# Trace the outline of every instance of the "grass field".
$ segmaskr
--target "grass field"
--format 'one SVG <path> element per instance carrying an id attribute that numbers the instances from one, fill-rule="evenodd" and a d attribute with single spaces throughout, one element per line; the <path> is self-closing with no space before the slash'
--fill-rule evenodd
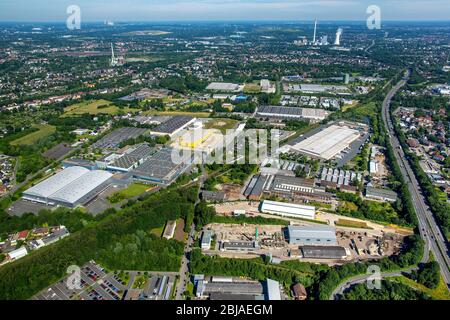
<path id="1" fill-rule="evenodd" d="M 133 184 L 132 184 L 126 189 L 121 190 L 108 197 L 109 202 L 112 203 L 118 203 L 124 200 L 127 200 L 135 197 L 140 195 L 152 187 L 147 185 L 135 183 Z"/>
<path id="2" fill-rule="evenodd" d="M 206 123 L 204 126 L 205 129 L 215 129 L 220 130 L 224 135 L 226 132 L 226 130 L 228 130 L 232 129 L 237 125 L 239 121 L 230 119 L 215 119 Z"/>
<path id="3" fill-rule="evenodd" d="M 156 228 L 155 228 L 150 231 L 153 234 L 157 237 L 161 237 L 164 230 L 165 226 L 160 227 Z"/>
<path id="4" fill-rule="evenodd" d="M 440 300 L 450 300 L 450 293 L 447 288 L 447 287 L 441 275 L 440 283 L 436 289 L 431 289 L 408 278 L 404 276 L 398 276 L 396 277 L 389 278 L 391 279 L 407 285 L 426 294 L 435 299 Z"/>
<path id="5" fill-rule="evenodd" d="M 121 109 L 114 105 L 109 101 L 101 99 L 102 100 L 96 100 L 83 102 L 69 106 L 64 109 L 64 117 L 80 115 L 87 113 L 94 115 L 101 114 L 101 113 L 106 114 L 117 114 Z M 136 111 L 136 109 L 124 108 L 123 109 L 124 112 L 131 112 Z"/>
<path id="6" fill-rule="evenodd" d="M 49 125 L 45 124 L 47 125 L 38 125 L 34 126 L 39 130 L 25 136 L 11 142 L 11 145 L 30 145 L 34 144 L 40 140 L 41 139 L 50 135 L 56 131 L 56 127 Z"/>
<path id="7" fill-rule="evenodd" d="M 253 83 L 246 83 L 244 89 L 244 93 L 251 94 L 260 93 L 261 91 L 261 86 L 260 88 L 259 84 Z"/>
<path id="8" fill-rule="evenodd" d="M 373 229 L 369 227 L 368 227 L 366 222 L 355 221 L 351 220 L 343 219 L 338 219 L 338 220 L 335 224 L 337 225 L 335 226 L 346 227 L 354 228 L 369 229 Z"/>
<path id="9" fill-rule="evenodd" d="M 144 289 L 149 279 L 148 276 L 143 275 L 139 275 L 141 276 L 136 277 L 132 286 L 132 289 Z"/>

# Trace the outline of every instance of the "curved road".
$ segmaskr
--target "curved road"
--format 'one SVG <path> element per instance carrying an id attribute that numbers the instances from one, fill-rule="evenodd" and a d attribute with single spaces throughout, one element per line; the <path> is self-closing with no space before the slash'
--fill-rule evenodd
<path id="1" fill-rule="evenodd" d="M 427 205 L 419 184 L 413 171 L 409 163 L 406 159 L 404 152 L 396 135 L 390 114 L 390 110 L 391 100 L 395 95 L 406 83 L 410 76 L 410 70 L 408 73 L 387 95 L 383 103 L 382 115 L 385 126 L 388 130 L 390 139 L 390 143 L 394 149 L 394 153 L 398 164 L 408 186 L 419 223 L 419 229 L 420 235 L 425 242 L 424 255 L 421 262 L 428 262 L 429 258 L 429 252 L 431 251 L 434 257 L 440 266 L 441 273 L 448 287 L 450 286 L 449 258 L 447 248 L 447 243 L 440 230 L 430 209 Z M 337 287 L 332 294 L 330 299 L 335 299 L 338 294 L 342 294 L 345 290 L 355 284 L 361 283 L 367 280 L 371 275 L 360 275 L 351 278 Z M 402 271 L 392 273 L 382 273 L 380 277 L 385 277 L 401 275 Z M 409 272 L 414 269 L 410 269 L 403 272 Z"/>

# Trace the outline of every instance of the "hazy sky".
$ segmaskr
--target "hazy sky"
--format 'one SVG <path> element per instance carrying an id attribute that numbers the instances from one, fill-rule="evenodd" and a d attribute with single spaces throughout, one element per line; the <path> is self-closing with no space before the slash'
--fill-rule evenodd
<path id="1" fill-rule="evenodd" d="M 370 5 L 378 5 L 382 11 L 382 19 L 387 20 L 450 20 L 450 0 L 0 0 L 0 21 L 65 21 L 67 17 L 66 8 L 70 5 L 78 5 L 81 9 L 82 21 L 101 21 L 109 19 L 115 21 L 150 21 L 173 20 L 310 20 L 316 17 L 323 20 L 367 20 L 366 8 Z"/>

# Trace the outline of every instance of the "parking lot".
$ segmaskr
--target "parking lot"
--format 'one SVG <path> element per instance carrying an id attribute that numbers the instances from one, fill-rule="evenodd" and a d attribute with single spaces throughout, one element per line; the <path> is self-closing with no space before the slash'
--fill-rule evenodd
<path id="1" fill-rule="evenodd" d="M 92 261 L 80 268 L 79 287 L 71 286 L 73 277 L 69 276 L 59 281 L 41 292 L 32 298 L 34 300 L 170 300 L 172 297 L 176 280 L 176 273 L 159 273 L 132 271 L 106 273 L 104 269 L 93 261 Z"/>
<path id="2" fill-rule="evenodd" d="M 29 201 L 21 199 L 17 200 L 19 201 L 14 202 L 14 204 L 9 207 L 7 211 L 9 215 L 21 217 L 23 214 L 28 213 L 32 213 L 36 214 L 45 209 L 48 210 L 52 210 L 56 208 L 54 206 L 50 206 L 40 203 L 36 203 Z"/>

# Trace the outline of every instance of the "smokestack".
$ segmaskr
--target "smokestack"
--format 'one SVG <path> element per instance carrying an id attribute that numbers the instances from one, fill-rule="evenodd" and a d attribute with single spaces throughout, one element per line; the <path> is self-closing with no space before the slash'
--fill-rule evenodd
<path id="1" fill-rule="evenodd" d="M 343 30 L 344 29 L 340 28 L 337 30 L 336 37 L 334 45 L 336 46 L 340 46 L 341 38 L 343 31 Z"/>
<path id="2" fill-rule="evenodd" d="M 316 38 L 317 24 L 317 19 L 315 19 L 314 29 L 313 44 L 317 43 L 316 42 Z"/>

